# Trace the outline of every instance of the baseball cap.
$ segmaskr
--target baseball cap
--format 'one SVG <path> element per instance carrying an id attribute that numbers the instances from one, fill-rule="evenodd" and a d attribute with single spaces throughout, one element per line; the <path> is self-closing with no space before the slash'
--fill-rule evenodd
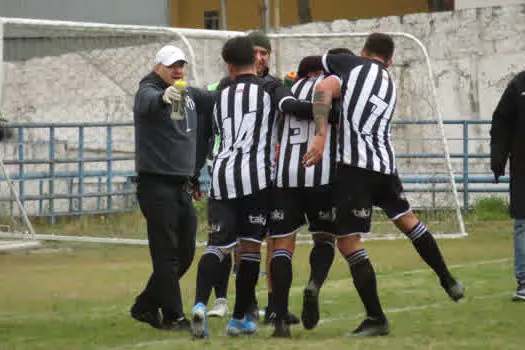
<path id="1" fill-rule="evenodd" d="M 159 50 L 156 55 L 155 59 L 155 63 L 164 65 L 169 66 L 173 64 L 178 61 L 184 61 L 186 64 L 187 62 L 186 56 L 182 50 L 172 45 L 166 45 Z"/>

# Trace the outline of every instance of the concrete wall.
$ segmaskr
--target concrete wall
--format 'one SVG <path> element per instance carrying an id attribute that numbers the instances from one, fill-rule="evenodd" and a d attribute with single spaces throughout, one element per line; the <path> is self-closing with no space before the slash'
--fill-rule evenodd
<path id="1" fill-rule="evenodd" d="M 439 104 L 445 119 L 490 119 L 492 111 L 508 81 L 519 71 L 525 69 L 525 40 L 525 5 L 498 7 L 390 17 L 356 21 L 339 20 L 332 22 L 314 23 L 282 29 L 286 33 L 402 31 L 419 37 L 428 50 L 433 64 Z M 3 110 L 8 118 L 20 121 L 58 122 L 79 121 L 130 120 L 132 99 L 139 79 L 151 69 L 155 52 L 163 44 L 170 42 L 185 47 L 176 37 L 155 37 L 145 41 L 141 37 L 124 38 L 126 44 L 119 44 L 120 37 L 110 38 L 115 48 L 107 48 L 107 38 L 100 40 L 102 49 L 97 49 L 97 38 L 86 36 L 74 40 L 85 40 L 87 50 L 78 52 L 78 45 L 69 53 L 60 52 L 53 56 L 28 58 L 24 60 L 4 62 L 5 77 Z M 399 120 L 421 120 L 435 118 L 436 104 L 432 97 L 431 87 L 423 57 L 417 45 L 405 39 L 396 39 L 397 49 L 391 71 L 397 83 L 399 95 L 395 118 Z M 334 46 L 346 46 L 358 52 L 364 39 L 303 39 L 283 40 L 279 48 L 274 41 L 274 52 L 280 52 L 280 72 L 294 70 L 303 55 L 321 53 Z M 434 126 L 419 127 L 407 126 L 394 129 L 395 145 L 398 152 L 440 152 L 442 148 L 438 140 L 439 130 Z M 220 57 L 220 49 L 224 40 L 206 40 L 189 38 L 197 57 L 196 69 L 203 82 L 216 81 L 225 73 Z M 399 160 L 400 172 L 442 174 L 447 171 L 442 159 L 424 160 Z M 462 128 L 446 127 L 452 153 L 462 152 Z M 132 137 L 128 130 L 114 136 L 129 141 L 119 145 L 121 151 L 133 151 Z M 488 174 L 489 170 L 487 160 L 472 160 L 471 171 Z M 470 129 L 470 136 L 474 138 L 488 138 L 488 126 L 477 126 Z M 471 151 L 488 152 L 488 140 L 476 140 L 469 145 Z M 74 146 L 76 139 L 65 134 L 58 137 Z M 462 171 L 462 160 L 454 160 L 454 169 L 458 174 Z M 68 40 L 55 38 L 58 47 L 68 48 Z M 274 54 L 273 67 L 277 64 Z"/>

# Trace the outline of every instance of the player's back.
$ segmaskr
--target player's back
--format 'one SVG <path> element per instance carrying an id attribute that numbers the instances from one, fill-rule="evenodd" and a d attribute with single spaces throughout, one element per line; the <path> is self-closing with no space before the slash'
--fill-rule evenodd
<path id="1" fill-rule="evenodd" d="M 311 167 L 305 168 L 302 163 L 303 156 L 307 151 L 315 135 L 315 123 L 311 120 L 302 119 L 290 114 L 285 114 L 282 126 L 282 134 L 280 140 L 279 156 L 277 167 L 277 177 L 276 182 L 278 187 L 311 187 L 328 184 L 333 181 L 335 170 L 335 163 L 337 144 L 337 128 L 335 124 L 330 124 L 328 130 L 326 145 L 321 162 Z M 323 74 L 318 77 L 304 78 L 297 81 L 292 87 L 292 93 L 299 100 L 312 101 L 313 97 L 313 93 L 316 85 L 326 77 Z M 338 114 L 339 109 L 335 104 L 331 112 Z"/>
<path id="2" fill-rule="evenodd" d="M 248 196 L 269 186 L 274 173 L 275 164 L 274 159 L 275 141 L 275 109 L 270 95 L 265 89 L 263 80 L 253 75 L 242 75 L 223 88 L 219 93 L 214 108 L 214 125 L 219 134 L 221 141 L 213 164 L 211 196 L 216 199 L 230 199 Z"/>
<path id="3" fill-rule="evenodd" d="M 339 159 L 342 163 L 388 174 L 396 172 L 394 151 L 391 139 L 391 121 L 396 103 L 396 87 L 385 66 L 382 62 L 361 57 L 337 55 L 327 55 L 322 58 L 327 72 L 332 72 L 342 78 L 342 120 L 339 139 Z"/>

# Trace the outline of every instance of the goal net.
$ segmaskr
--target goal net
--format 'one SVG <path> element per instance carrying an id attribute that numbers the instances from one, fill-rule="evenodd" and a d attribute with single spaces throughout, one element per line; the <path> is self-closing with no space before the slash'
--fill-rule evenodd
<path id="1" fill-rule="evenodd" d="M 56 128 L 52 139 L 46 123 L 124 123 L 132 120 L 132 104 L 139 80 L 153 68 L 154 55 L 159 48 L 167 44 L 177 45 L 186 52 L 189 60 L 186 77 L 190 84 L 201 87 L 218 80 L 226 73 L 220 54 L 222 45 L 229 38 L 242 32 L 217 31 L 20 19 L 0 18 L 0 107 L 6 118 L 16 122 L 42 123 L 42 128 L 24 129 L 22 140 L 15 138 L 5 144 L 4 158 L 21 160 L 20 151 L 24 150 L 24 166 L 12 161 L 6 166 L 7 172 L 16 175 L 12 183 L 20 195 L 23 183 L 24 204 L 29 216 L 46 216 L 78 210 L 79 198 L 63 197 L 52 202 L 49 193 L 70 193 L 73 185 L 78 195 L 78 176 L 73 180 L 41 178 L 31 180 L 35 174 L 49 174 L 50 166 L 49 157 L 49 148 L 53 147 L 56 156 L 68 159 L 78 157 L 78 147 L 84 147 L 84 157 L 107 154 L 107 135 L 100 129 L 85 129 L 80 138 L 78 128 Z M 404 182 L 407 197 L 431 231 L 442 234 L 465 235 L 453 174 L 461 168 L 449 156 L 445 134 L 456 137 L 443 129 L 430 63 L 424 47 L 415 37 L 401 33 L 394 35 L 397 49 L 391 71 L 397 84 L 398 104 L 394 118 L 398 123 L 393 125 L 394 144 L 398 155 L 397 165 Z M 334 47 L 347 47 L 358 53 L 366 35 L 357 33 L 323 34 L 317 33 L 298 35 L 285 34 L 270 35 L 274 49 L 272 53 L 271 71 L 282 77 L 285 72 L 295 70 L 304 55 L 321 54 Z M 82 181 L 83 194 L 88 193 L 81 210 L 98 209 L 103 212 L 111 195 L 104 195 L 102 209 L 96 193 L 100 192 L 100 179 L 86 177 Z M 111 151 L 129 155 L 133 153 L 133 127 L 127 124 L 113 129 Z M 374 212 L 373 234 L 384 236 L 398 232 L 379 212 Z M 55 173 L 78 175 L 80 163 L 60 162 L 53 165 Z M 108 161 L 82 163 L 82 174 L 107 170 Z M 133 171 L 133 161 L 129 159 L 113 163 L 113 170 Z M 10 207 L 14 198 L 0 185 L 0 206 Z M 117 210 L 126 204 L 115 196 L 111 209 Z M 114 189 L 127 180 L 118 176 L 112 179 Z M 109 179 L 103 178 L 103 188 L 107 189 Z"/>

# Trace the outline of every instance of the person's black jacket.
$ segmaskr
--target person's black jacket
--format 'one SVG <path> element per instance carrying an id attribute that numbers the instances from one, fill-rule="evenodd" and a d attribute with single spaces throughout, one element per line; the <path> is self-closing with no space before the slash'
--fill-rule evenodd
<path id="1" fill-rule="evenodd" d="M 512 79 L 505 90 L 492 116 L 492 124 L 490 132 L 491 139 L 490 146 L 491 169 L 495 175 L 496 179 L 504 174 L 507 161 L 510 158 L 510 214 L 513 218 L 520 219 L 525 219 L 525 70 Z"/>
<path id="2" fill-rule="evenodd" d="M 186 102 L 186 118 L 182 120 L 175 120 L 171 118 L 171 105 L 164 103 L 162 99 L 165 90 L 169 85 L 162 80 L 154 71 L 141 80 L 135 99 L 134 110 L 135 133 L 136 173 L 146 173 L 176 177 L 191 177 L 198 173 L 205 160 L 205 153 L 198 143 L 205 142 L 202 135 L 203 131 L 208 129 L 211 124 L 211 120 L 202 117 L 211 114 L 214 100 L 213 94 L 205 90 L 189 87 Z"/>

